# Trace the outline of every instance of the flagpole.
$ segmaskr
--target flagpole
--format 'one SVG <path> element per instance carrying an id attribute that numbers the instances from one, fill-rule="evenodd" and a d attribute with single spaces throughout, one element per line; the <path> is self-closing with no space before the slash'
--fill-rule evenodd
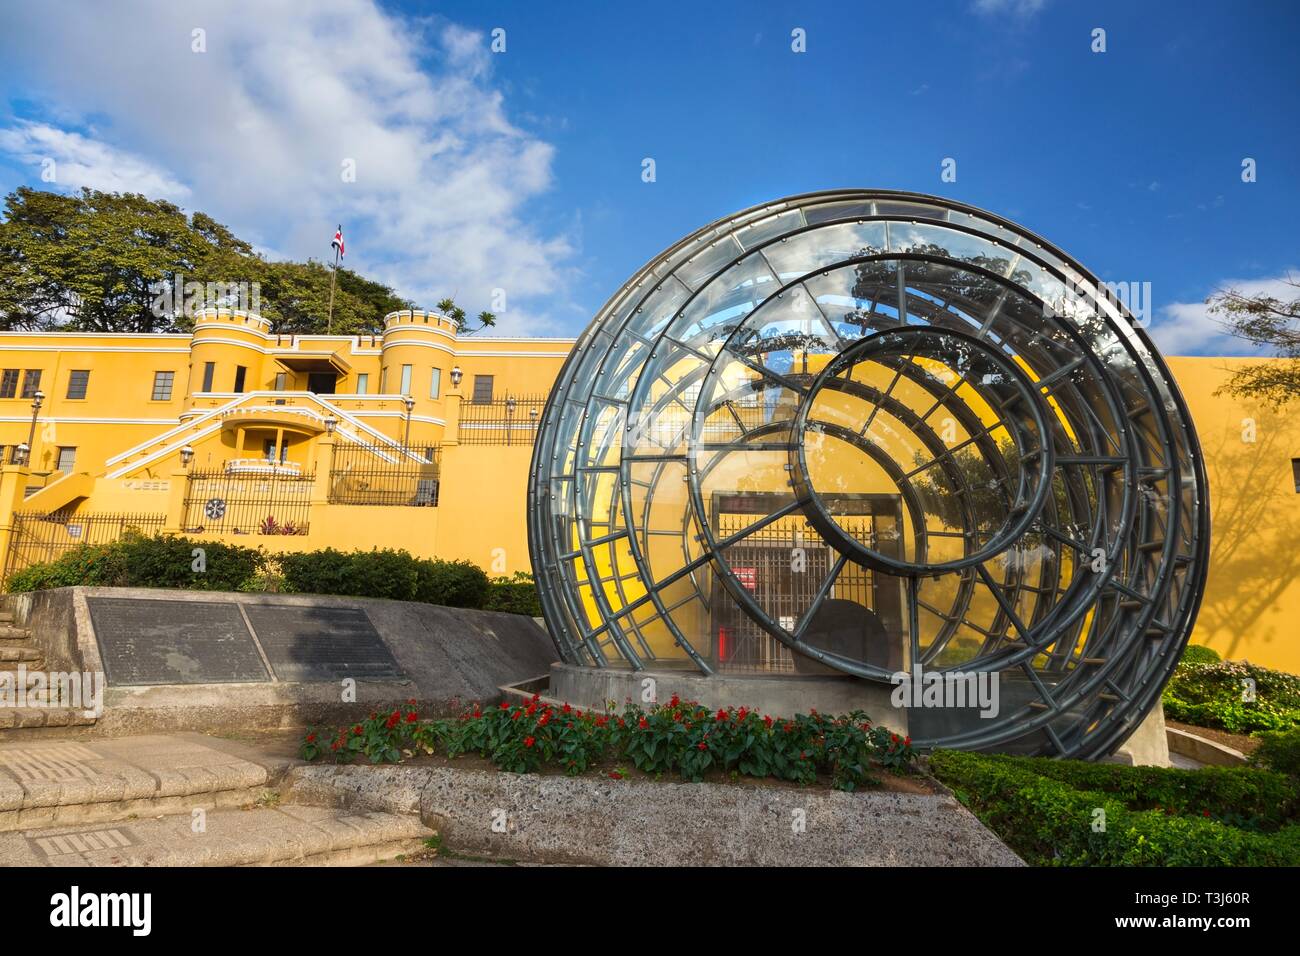
<path id="1" fill-rule="evenodd" d="M 329 301 L 329 308 L 327 322 L 327 334 L 332 334 L 332 312 L 334 300 L 336 275 L 340 257 L 340 249 L 337 243 L 334 247 L 336 256 L 333 270 L 331 274 L 331 285 Z M 341 232 L 341 223 L 338 230 Z"/>

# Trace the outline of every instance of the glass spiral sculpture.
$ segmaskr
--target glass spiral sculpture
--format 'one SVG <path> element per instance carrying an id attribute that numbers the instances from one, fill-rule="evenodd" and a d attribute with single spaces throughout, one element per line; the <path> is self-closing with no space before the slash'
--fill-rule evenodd
<path id="1" fill-rule="evenodd" d="M 1060 250 L 1005 219 L 947 199 L 888 191 L 846 190 L 797 196 L 749 209 L 707 226 L 651 260 L 611 298 L 577 342 L 552 391 L 536 443 L 529 489 L 529 539 L 546 621 L 564 662 L 574 665 L 762 676 L 846 675 L 888 686 L 910 678 L 985 675 L 999 684 L 997 709 L 912 707 L 907 722 L 915 744 L 1092 758 L 1111 753 L 1152 709 L 1187 640 L 1202 593 L 1208 554 L 1208 503 L 1203 463 L 1187 409 L 1165 364 L 1117 295 Z"/>

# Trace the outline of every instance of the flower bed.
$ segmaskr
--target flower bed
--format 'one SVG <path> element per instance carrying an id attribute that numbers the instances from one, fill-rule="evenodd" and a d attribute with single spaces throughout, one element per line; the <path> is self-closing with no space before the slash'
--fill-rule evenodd
<path id="1" fill-rule="evenodd" d="M 536 695 L 528 702 L 484 709 L 476 705 L 454 719 L 420 720 L 414 704 L 329 733 L 309 728 L 299 751 L 307 761 L 327 756 L 344 763 L 364 756 L 375 763 L 395 762 L 418 753 L 455 756 L 477 752 L 502 770 L 521 774 L 553 768 L 574 775 L 623 762 L 649 775 L 676 773 L 686 780 L 698 781 L 711 771 L 811 785 L 823 775 L 834 788 L 849 791 L 879 783 L 875 771 L 906 772 L 916 760 L 910 739 L 872 725 L 865 712 L 830 717 L 816 712 L 778 719 L 743 707 L 714 710 L 674 697 L 668 702 L 645 709 L 628 703 L 621 712 L 604 714 L 544 702 Z M 617 779 L 625 772 L 616 768 L 606 771 Z"/>

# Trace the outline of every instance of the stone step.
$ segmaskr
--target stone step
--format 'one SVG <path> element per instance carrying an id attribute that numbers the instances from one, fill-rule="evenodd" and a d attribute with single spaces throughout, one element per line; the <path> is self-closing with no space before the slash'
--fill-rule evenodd
<path id="1" fill-rule="evenodd" d="M 0 645 L 0 662 L 6 663 L 33 662 L 43 660 L 43 652 L 40 648 L 32 646 L 8 646 Z"/>
<path id="2" fill-rule="evenodd" d="M 86 712 L 80 709 L 59 706 L 49 707 L 29 707 L 0 707 L 0 731 L 60 729 L 68 729 L 93 726 L 97 720 L 94 716 L 86 716 Z"/>
<path id="3" fill-rule="evenodd" d="M 416 816 L 378 812 L 361 812 L 306 806 L 211 810 L 200 817 L 189 813 L 94 826 L 55 827 L 0 834 L 0 866 L 138 866 L 365 865 L 420 851 L 431 833 Z"/>
<path id="4" fill-rule="evenodd" d="M 220 809 L 248 805 L 264 799 L 296 759 L 262 754 L 233 741 L 188 734 L 74 740 L 33 737 L 33 731 L 12 729 L 0 736 L 0 832 L 125 820 L 133 817 L 191 813 L 196 809 Z"/>
<path id="5" fill-rule="evenodd" d="M 15 615 L 13 611 L 7 610 L 0 610 L 0 624 L 11 624 L 15 619 Z"/>
<path id="6" fill-rule="evenodd" d="M 28 661 L 0 661 L 0 673 L 6 673 L 13 676 L 5 679 L 7 683 L 15 686 L 23 670 L 27 673 L 29 682 L 31 673 L 44 670 L 44 659 L 39 659 Z"/>
<path id="7" fill-rule="evenodd" d="M 31 637 L 31 632 L 29 628 L 15 626 L 11 624 L 0 624 L 0 640 L 25 640 Z"/>

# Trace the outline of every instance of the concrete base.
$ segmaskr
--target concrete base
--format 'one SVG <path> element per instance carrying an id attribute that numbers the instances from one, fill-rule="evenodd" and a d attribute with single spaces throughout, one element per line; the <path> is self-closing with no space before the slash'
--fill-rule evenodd
<path id="1" fill-rule="evenodd" d="M 422 715 L 450 714 L 471 701 L 491 702 L 500 696 L 499 686 L 544 672 L 557 656 L 548 635 L 527 616 L 388 600 L 309 595 L 228 593 L 153 589 L 76 587 L 5 596 L 4 605 L 43 648 L 48 671 L 104 672 L 87 597 L 195 603 L 196 615 L 206 603 L 362 608 L 407 679 L 399 680 L 356 679 L 355 700 L 345 700 L 342 681 L 299 682 L 274 679 L 266 682 L 108 686 L 103 711 L 93 728 L 81 728 L 76 733 L 115 736 L 177 731 L 228 732 L 288 729 L 323 723 L 340 724 L 417 699 Z"/>
<path id="2" fill-rule="evenodd" d="M 1167 728 L 1166 737 L 1170 753 L 1187 758 L 1197 766 L 1244 766 L 1248 761 L 1246 755 L 1242 752 L 1211 740 L 1183 730 L 1174 728 Z"/>
<path id="3" fill-rule="evenodd" d="M 1155 708 L 1149 712 L 1130 737 L 1118 749 L 1110 761 L 1136 766 L 1148 766 L 1167 767 L 1171 766 L 1170 755 L 1162 704 L 1158 702 Z"/>
<path id="4" fill-rule="evenodd" d="M 826 714 L 839 714 L 857 710 L 865 711 L 874 723 L 904 735 L 908 733 L 906 711 L 892 706 L 890 698 L 893 688 L 845 676 L 787 675 L 783 676 L 739 675 L 715 675 L 708 677 L 692 672 L 668 670 L 633 671 L 629 669 L 580 667 L 558 663 L 551 666 L 549 687 L 543 696 L 587 708 L 606 709 L 612 700 L 618 709 L 626 702 L 668 701 L 675 693 L 684 700 L 698 701 L 711 709 L 742 706 L 775 716 L 789 716 L 815 709 Z"/>
<path id="5" fill-rule="evenodd" d="M 767 785 L 735 785 L 510 773 L 429 766 L 304 766 L 291 771 L 288 798 L 300 802 L 394 814 L 410 814 L 438 833 L 443 846 L 457 853 L 526 862 L 655 867 L 752 865 L 765 866 L 1018 866 L 1024 863 L 949 793 L 837 792 Z"/>

